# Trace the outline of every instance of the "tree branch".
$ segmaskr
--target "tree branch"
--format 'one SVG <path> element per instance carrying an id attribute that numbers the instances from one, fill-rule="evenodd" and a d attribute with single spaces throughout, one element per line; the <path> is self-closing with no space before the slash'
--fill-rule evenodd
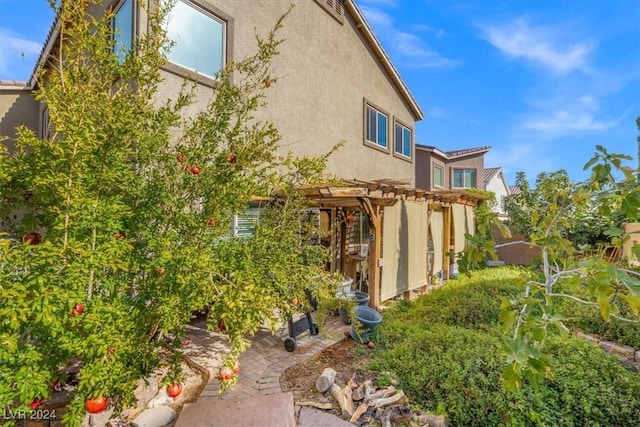
<path id="1" fill-rule="evenodd" d="M 561 297 L 570 299 L 580 303 L 586 305 L 599 309 L 601 307 L 597 303 L 590 301 L 584 300 L 569 294 L 557 293 L 553 293 L 548 296 L 555 297 Z M 629 323 L 640 323 L 640 320 L 630 319 L 613 314 L 610 314 L 610 317 L 614 318 L 621 321 Z"/>

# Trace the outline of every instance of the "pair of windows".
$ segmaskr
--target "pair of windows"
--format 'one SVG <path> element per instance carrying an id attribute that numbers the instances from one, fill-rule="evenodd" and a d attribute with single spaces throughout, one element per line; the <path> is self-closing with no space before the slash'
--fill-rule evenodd
<path id="1" fill-rule="evenodd" d="M 476 188 L 476 169 L 453 169 L 453 188 Z M 444 171 L 441 166 L 433 165 L 433 185 L 439 187 L 444 187 Z"/>
<path id="2" fill-rule="evenodd" d="M 173 44 L 168 55 L 168 60 L 174 64 L 194 72 L 213 78 L 221 69 L 224 65 L 225 39 L 225 22 L 189 0 L 177 0 L 166 18 L 165 26 L 168 38 Z M 122 0 L 114 10 L 114 15 L 112 23 L 114 38 L 114 53 L 122 63 L 128 54 L 132 51 L 135 37 L 135 0 Z"/>
<path id="3" fill-rule="evenodd" d="M 385 150 L 389 150 L 389 143 L 388 139 L 389 131 L 389 115 L 366 103 L 365 132 L 365 138 L 368 143 L 381 148 Z M 398 121 L 394 121 L 394 153 L 402 157 L 412 159 L 412 147 L 413 143 L 412 130 Z"/>

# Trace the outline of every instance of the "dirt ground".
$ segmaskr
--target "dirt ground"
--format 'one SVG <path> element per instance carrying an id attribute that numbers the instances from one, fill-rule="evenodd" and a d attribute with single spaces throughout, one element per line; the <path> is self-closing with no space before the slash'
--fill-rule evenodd
<path id="1" fill-rule="evenodd" d="M 377 373 L 369 369 L 369 364 L 371 360 L 371 350 L 349 338 L 345 338 L 305 362 L 300 363 L 287 369 L 280 378 L 280 384 L 283 391 L 293 393 L 295 402 L 308 401 L 313 401 L 321 403 L 329 402 L 333 404 L 335 413 L 339 415 L 339 406 L 332 398 L 324 396 L 315 389 L 315 382 L 325 367 L 332 367 L 337 373 L 335 383 L 343 387 L 355 372 L 364 375 L 364 379 L 376 379 Z"/>

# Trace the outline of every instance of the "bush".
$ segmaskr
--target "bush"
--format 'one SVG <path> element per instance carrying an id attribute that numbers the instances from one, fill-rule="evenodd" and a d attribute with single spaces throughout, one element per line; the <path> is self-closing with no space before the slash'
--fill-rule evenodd
<path id="1" fill-rule="evenodd" d="M 616 359 L 603 353 L 597 346 L 574 338 L 563 339 L 550 335 L 543 350 L 553 356 L 557 377 L 552 381 L 544 381 L 537 390 L 527 383 L 515 392 L 507 391 L 500 376 L 508 364 L 501 351 L 502 343 L 501 330 L 496 327 L 500 302 L 498 298 L 521 290 L 517 277 L 521 270 L 507 269 L 493 269 L 453 282 L 448 282 L 446 286 L 411 302 L 401 301 L 388 310 L 378 331 L 377 348 L 372 368 L 382 371 L 390 371 L 399 379 L 401 387 L 418 407 L 448 416 L 451 425 L 564 425 L 610 425 L 627 426 L 636 425 L 640 415 L 640 376 L 624 369 Z"/>
<path id="2" fill-rule="evenodd" d="M 405 307 L 397 307 L 394 316 L 403 322 L 410 319 L 420 323 L 423 327 L 432 324 L 444 324 L 453 326 L 470 327 L 485 329 L 495 327 L 498 323 L 498 318 L 500 310 L 500 297 L 508 297 L 525 291 L 521 276 L 526 270 L 515 268 L 497 268 L 474 273 L 469 277 L 462 277 L 458 280 L 449 281 L 445 286 L 417 299 L 415 303 Z"/>
<path id="3" fill-rule="evenodd" d="M 620 344 L 632 346 L 636 349 L 640 349 L 640 323 L 631 323 L 612 318 L 607 322 L 602 318 L 599 310 L 569 299 L 555 299 L 553 308 L 556 313 L 566 318 L 565 324 L 572 329 L 580 329 L 586 332 L 594 334 L 605 340 L 613 341 Z M 567 283 L 561 283 L 558 288 L 558 292 L 570 292 L 582 298 L 587 299 L 591 298 L 586 288 L 577 288 Z M 630 308 L 622 302 L 620 305 L 620 315 L 630 319 L 634 317 Z"/>

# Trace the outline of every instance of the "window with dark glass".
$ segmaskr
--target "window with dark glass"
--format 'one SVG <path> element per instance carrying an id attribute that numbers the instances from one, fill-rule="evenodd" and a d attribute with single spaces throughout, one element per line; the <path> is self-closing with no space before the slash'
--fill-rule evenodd
<path id="1" fill-rule="evenodd" d="M 394 148 L 396 153 L 408 158 L 411 158 L 412 148 L 412 134 L 411 129 L 399 123 L 395 123 L 395 137 Z"/>
<path id="2" fill-rule="evenodd" d="M 371 143 L 379 146 L 383 148 L 388 148 L 388 116 L 380 111 L 369 105 L 366 105 L 366 140 Z"/>
<path id="3" fill-rule="evenodd" d="M 224 67 L 225 22 L 188 0 L 178 0 L 168 15 L 166 22 L 167 37 L 173 44 L 168 55 L 168 59 L 171 63 L 209 77 L 213 77 Z"/>
<path id="4" fill-rule="evenodd" d="M 453 169 L 453 188 L 476 188 L 476 169 Z"/>

